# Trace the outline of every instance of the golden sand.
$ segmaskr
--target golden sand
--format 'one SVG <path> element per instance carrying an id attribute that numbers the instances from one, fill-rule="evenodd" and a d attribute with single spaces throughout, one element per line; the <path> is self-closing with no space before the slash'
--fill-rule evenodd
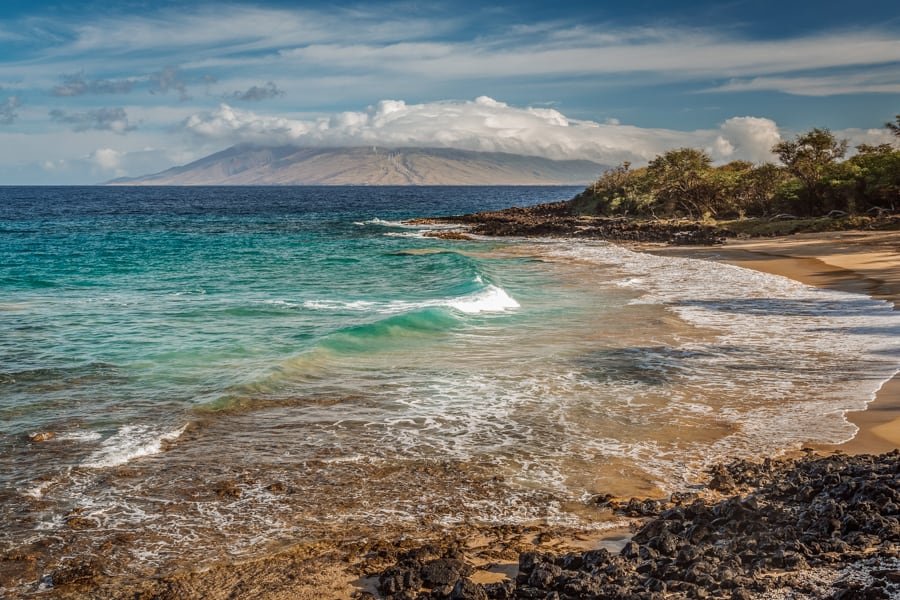
<path id="1" fill-rule="evenodd" d="M 645 248 L 653 253 L 716 260 L 790 278 L 810 285 L 865 294 L 894 303 L 895 310 L 900 309 L 900 231 L 847 231 L 815 234 L 799 234 L 787 237 L 740 240 L 730 240 L 725 246 L 707 247 L 661 247 Z M 848 413 L 847 418 L 860 428 L 853 440 L 840 445 L 814 447 L 821 451 L 839 450 L 850 453 L 882 453 L 900 447 L 900 375 L 885 383 L 867 410 Z"/>

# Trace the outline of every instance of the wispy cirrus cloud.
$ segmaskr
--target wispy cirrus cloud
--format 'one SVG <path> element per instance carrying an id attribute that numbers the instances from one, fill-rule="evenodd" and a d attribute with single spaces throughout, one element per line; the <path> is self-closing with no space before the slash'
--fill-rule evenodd
<path id="1" fill-rule="evenodd" d="M 808 70 L 900 62 L 900 45 L 895 37 L 877 32 L 829 34 L 794 39 L 761 41 L 735 39 L 713 32 L 684 29 L 642 29 L 632 32 L 626 31 L 616 35 L 591 35 L 558 41 L 561 31 L 528 40 L 496 38 L 485 40 L 445 43 L 339 44 L 314 44 L 282 50 L 278 54 L 287 60 L 328 66 L 339 69 L 373 69 L 408 72 L 417 76 L 464 77 L 478 76 L 507 77 L 562 75 L 612 75 L 656 73 L 668 80 L 688 78 L 783 73 Z"/>
<path id="2" fill-rule="evenodd" d="M 726 92 L 737 93 L 742 92 L 775 91 L 801 96 L 826 96 L 867 93 L 888 94 L 900 94 L 900 67 L 895 72 L 886 74 L 880 70 L 863 73 L 844 73 L 836 75 L 776 76 L 767 76 L 744 79 L 734 79 L 722 85 L 706 90 L 712 92 Z"/>
<path id="3" fill-rule="evenodd" d="M 282 47 L 346 39 L 351 34 L 356 41 L 386 41 L 411 38 L 421 39 L 451 30 L 462 20 L 445 14 L 443 19 L 433 19 L 430 15 L 416 16 L 394 6 L 363 8 L 335 8 L 319 10 L 305 8 L 291 9 L 233 4 L 199 5 L 162 10 L 150 16 L 111 16 L 93 19 L 88 22 L 70 26 L 71 51 L 89 53 L 107 50 L 130 53 L 151 51 L 156 52 L 181 53 L 185 51 L 203 54 L 208 48 L 228 49 L 228 54 L 266 51 Z"/>
<path id="4" fill-rule="evenodd" d="M 449 18 L 444 10 L 439 17 L 421 9 L 417 15 L 390 5 L 365 9 L 298 10 L 232 5 L 225 9 L 202 5 L 188 9 L 166 10 L 150 16 L 107 17 L 69 27 L 68 41 L 60 46 L 68 55 L 113 50 L 122 55 L 151 52 L 158 57 L 179 56 L 174 62 L 227 60 L 242 56 L 262 65 L 276 57 L 316 61 L 321 65 L 356 67 L 377 65 L 382 70 L 456 76 L 467 73 L 514 76 L 525 74 L 572 73 L 674 72 L 701 75 L 746 75 L 784 73 L 802 70 L 900 61 L 900 46 L 892 32 L 876 30 L 833 32 L 789 38 L 758 40 L 712 29 L 677 26 L 615 26 L 611 24 L 576 24 L 573 20 L 504 25 L 470 35 L 464 33 L 479 14 Z"/>
<path id="5" fill-rule="evenodd" d="M 51 110 L 49 114 L 50 118 L 57 122 L 71 125 L 74 131 L 85 131 L 89 130 L 110 131 L 120 134 L 124 134 L 135 129 L 136 125 L 130 124 L 126 111 L 120 107 L 115 108 L 104 108 L 75 113 L 71 113 L 58 109 Z"/>
<path id="6" fill-rule="evenodd" d="M 361 73 L 420 82 L 493 78 L 497 80 L 552 77 L 627 77 L 647 82 L 702 81 L 701 90 L 709 88 L 709 79 L 729 81 L 717 87 L 722 91 L 742 91 L 752 78 L 757 89 L 791 89 L 810 71 L 851 67 L 864 71 L 900 61 L 900 46 L 896 33 L 883 28 L 836 30 L 791 37 L 756 39 L 735 31 L 672 25 L 617 26 L 603 23 L 581 24 L 562 20 L 522 24 L 497 25 L 469 33 L 479 14 L 452 16 L 421 10 L 413 15 L 395 6 L 377 6 L 364 10 L 334 9 L 290 9 L 231 5 L 226 9 L 204 5 L 178 10 L 165 10 L 140 16 L 106 16 L 84 23 L 53 22 L 51 30 L 61 31 L 56 44 L 47 47 L 44 58 L 69 64 L 80 58 L 109 54 L 105 60 L 118 72 L 140 72 L 151 58 L 158 63 L 179 65 L 182 77 L 201 69 L 220 69 L 223 82 L 233 76 L 225 70 L 237 70 L 240 78 L 254 71 L 274 80 L 313 81 L 324 74 Z M 149 76 L 155 92 L 177 91 L 180 99 L 188 99 L 186 80 L 177 78 L 179 69 L 168 67 Z M 63 92 L 94 88 L 98 94 L 128 84 L 126 80 L 81 78 L 57 87 Z M 861 93 L 874 87 L 861 86 Z"/>

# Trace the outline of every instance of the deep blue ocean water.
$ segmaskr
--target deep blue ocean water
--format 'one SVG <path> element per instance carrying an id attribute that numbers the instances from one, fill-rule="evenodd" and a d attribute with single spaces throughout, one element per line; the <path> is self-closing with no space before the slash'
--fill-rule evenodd
<path id="1" fill-rule="evenodd" d="M 0 468 L 0 550 L 41 547 L 49 567 L 60 552 L 87 552 L 117 533 L 130 532 L 131 542 L 112 551 L 109 568 L 128 572 L 192 558 L 200 562 L 254 555 L 282 542 L 393 531 L 419 532 L 466 522 L 556 522 L 585 527 L 592 493 L 662 493 L 693 484 L 710 463 L 725 457 L 776 453 L 809 442 L 838 442 L 854 434 L 843 412 L 862 408 L 900 363 L 900 322 L 889 304 L 858 295 L 810 288 L 792 281 L 710 261 L 657 257 L 598 242 L 482 239 L 465 243 L 436 239 L 402 220 L 568 199 L 578 188 L 379 187 L 195 188 L 34 188 L 0 188 Z M 73 514 L 95 526 L 66 527 Z M 45 431 L 54 437 L 35 443 L 28 436 Z"/>

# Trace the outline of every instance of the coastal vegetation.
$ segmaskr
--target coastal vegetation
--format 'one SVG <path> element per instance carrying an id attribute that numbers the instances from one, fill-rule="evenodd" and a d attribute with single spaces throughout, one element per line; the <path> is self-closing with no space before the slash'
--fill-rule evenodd
<path id="1" fill-rule="evenodd" d="M 467 215 L 421 219 L 414 222 L 464 225 L 469 233 L 493 236 L 536 236 L 594 238 L 620 241 L 702 245 L 723 243 L 727 237 L 754 237 L 865 229 L 900 229 L 900 144 L 858 145 L 847 159 L 848 143 L 828 130 L 815 128 L 771 147 L 781 164 L 736 160 L 717 167 L 706 150 L 680 147 L 655 157 L 646 167 L 634 168 L 628 161 L 606 171 L 599 179 L 571 200 Z M 900 141 L 900 115 L 885 127 Z"/>
<path id="2" fill-rule="evenodd" d="M 782 164 L 767 163 L 759 164 L 738 160 L 716 167 L 707 151 L 693 148 L 678 148 L 657 156 L 645 167 L 635 168 L 627 161 L 609 170 L 572 201 L 572 211 L 580 215 L 661 219 L 684 218 L 703 221 L 741 220 L 752 217 L 770 220 L 813 219 L 826 216 L 839 217 L 893 213 L 900 209 L 900 150 L 893 144 L 858 145 L 848 159 L 848 141 L 838 138 L 828 130 L 816 128 L 774 145 L 772 150 Z M 900 139 L 900 114 L 894 123 L 885 124 L 892 133 Z"/>

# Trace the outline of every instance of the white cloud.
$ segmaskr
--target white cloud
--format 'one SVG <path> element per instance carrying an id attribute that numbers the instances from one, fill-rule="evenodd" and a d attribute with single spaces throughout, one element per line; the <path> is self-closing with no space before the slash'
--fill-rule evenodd
<path id="1" fill-rule="evenodd" d="M 770 159 L 767 149 L 778 138 L 779 128 L 769 119 L 742 116 L 727 120 L 715 128 L 684 131 L 572 119 L 559 110 L 543 108 L 519 108 L 485 97 L 474 100 L 414 104 L 389 99 L 362 111 L 343 112 L 324 116 L 281 116 L 260 114 L 224 106 L 210 112 L 184 117 L 187 107 L 168 109 L 153 108 L 138 114 L 142 122 L 164 123 L 179 118 L 192 136 L 181 141 L 143 127 L 123 136 L 107 130 L 70 131 L 66 128 L 41 134 L 12 133 L 0 128 L 0 170 L 8 183 L 95 183 L 117 177 L 154 173 L 179 164 L 184 164 L 242 141 L 268 145 L 293 144 L 312 146 L 372 145 L 387 146 L 418 145 L 520 153 L 555 158 L 586 158 L 611 166 L 626 159 L 639 166 L 668 149 L 686 146 L 707 149 L 719 163 L 742 158 L 754 161 Z M 861 143 L 875 144 L 891 142 L 891 137 L 885 129 L 834 130 L 836 136 L 849 138 L 851 147 Z M 786 138 L 798 132 L 781 130 L 781 135 Z M 127 107 L 130 115 L 138 107 Z"/>
<path id="2" fill-rule="evenodd" d="M 223 103 L 218 109 L 190 116 L 184 122 L 184 127 L 196 136 L 229 143 L 239 143 L 243 142 L 276 145 L 293 143 L 315 126 L 314 123 L 283 118 L 258 115 L 252 112 L 233 108 Z"/>
<path id="3" fill-rule="evenodd" d="M 134 150 L 121 150 L 105 147 L 94 150 L 87 158 L 76 161 L 58 161 L 54 163 L 50 161 L 45 161 L 44 166 L 45 170 L 50 170 L 66 168 L 84 169 L 86 166 L 97 179 L 108 179 L 112 177 L 119 177 L 140 175 L 162 171 L 176 164 L 183 164 L 199 158 L 190 152 L 174 151 L 170 149 L 162 150 L 151 147 Z"/>
<path id="4" fill-rule="evenodd" d="M 121 166 L 122 153 L 110 148 L 101 148 L 96 150 L 89 156 L 89 160 L 101 171 L 112 171 L 118 173 L 122 173 Z"/>
<path id="5" fill-rule="evenodd" d="M 782 139 L 776 123 L 770 119 L 754 117 L 734 117 L 722 123 L 720 138 L 726 141 L 731 149 L 729 153 L 722 153 L 722 157 L 738 156 L 743 159 L 755 162 L 767 162 L 775 159 L 770 149 Z"/>
<path id="6" fill-rule="evenodd" d="M 0 143 L 15 132 L 28 134 L 13 145 L 0 144 L 0 167 L 18 173 L 23 162 L 57 161 L 56 174 L 69 173 L 73 181 L 84 181 L 98 165 L 88 159 L 98 147 L 122 152 L 119 168 L 133 175 L 168 166 L 180 156 L 200 156 L 239 141 L 314 145 L 428 145 L 594 159 L 609 165 L 626 159 L 638 164 L 671 147 L 688 146 L 708 149 L 717 160 L 770 158 L 767 148 L 780 132 L 775 123 L 729 108 L 732 96 L 716 96 L 720 111 L 692 115 L 691 126 L 675 119 L 668 127 L 705 127 L 691 131 L 638 128 L 608 117 L 613 114 L 624 121 L 678 115 L 693 93 L 775 91 L 796 95 L 881 94 L 872 105 L 842 98 L 820 103 L 818 127 L 873 126 L 894 114 L 872 115 L 887 101 L 886 94 L 900 94 L 900 51 L 895 24 L 853 26 L 809 33 L 753 38 L 753 29 L 739 24 L 723 29 L 689 27 L 648 17 L 649 27 L 596 21 L 605 11 L 593 11 L 567 20 L 541 21 L 513 12 L 501 15 L 492 8 L 452 13 L 449 4 L 404 4 L 273 8 L 259 5 L 191 3 L 139 12 L 115 11 L 79 16 L 47 12 L 0 24 L 0 40 L 20 40 L 0 62 Z M 801 100 L 760 93 L 759 114 L 777 114 L 781 126 L 790 126 Z M 517 108 L 493 101 L 437 102 L 436 98 L 471 97 L 486 92 L 534 108 Z M 311 117 L 308 112 L 362 107 L 376 98 L 408 98 L 410 103 L 387 101 L 368 109 Z M 130 105 L 104 110 L 99 94 L 125 94 Z M 252 112 L 218 104 L 223 98 L 230 103 L 266 99 L 265 108 Z M 173 139 L 179 122 L 193 137 Z M 166 148 L 165 153 L 142 153 L 144 147 Z M 859 129 L 853 140 L 875 138 Z M 635 99 L 652 87 L 656 97 Z"/>
<path id="7" fill-rule="evenodd" d="M 876 146 L 882 144 L 888 144 L 900 149 L 900 140 L 885 128 L 877 129 L 864 129 L 852 128 L 833 131 L 834 135 L 838 138 L 848 140 L 849 154 L 853 154 L 855 147 L 864 144 Z"/>
<path id="8" fill-rule="evenodd" d="M 615 120 L 603 123 L 568 118 L 558 110 L 545 108 L 518 108 L 483 96 L 471 101 L 452 101 L 412 104 L 399 100 L 383 100 L 364 111 L 339 113 L 317 119 L 303 120 L 263 115 L 222 104 L 218 109 L 193 115 L 184 122 L 185 130 L 200 138 L 230 144 L 245 143 L 323 147 L 353 146 L 420 147 L 440 147 L 542 156 L 557 159 L 587 159 L 606 164 L 613 164 L 626 160 L 641 164 L 670 148 L 687 146 L 707 149 L 716 160 L 744 159 L 759 162 L 771 159 L 770 147 L 780 139 L 777 125 L 772 120 L 755 117 L 735 117 L 724 122 L 719 129 L 687 131 L 642 128 L 621 124 Z"/>
<path id="9" fill-rule="evenodd" d="M 45 160 L 41 163 L 41 167 L 46 171 L 63 171 L 69 168 L 69 164 L 68 161 L 61 159 L 57 160 Z"/>

